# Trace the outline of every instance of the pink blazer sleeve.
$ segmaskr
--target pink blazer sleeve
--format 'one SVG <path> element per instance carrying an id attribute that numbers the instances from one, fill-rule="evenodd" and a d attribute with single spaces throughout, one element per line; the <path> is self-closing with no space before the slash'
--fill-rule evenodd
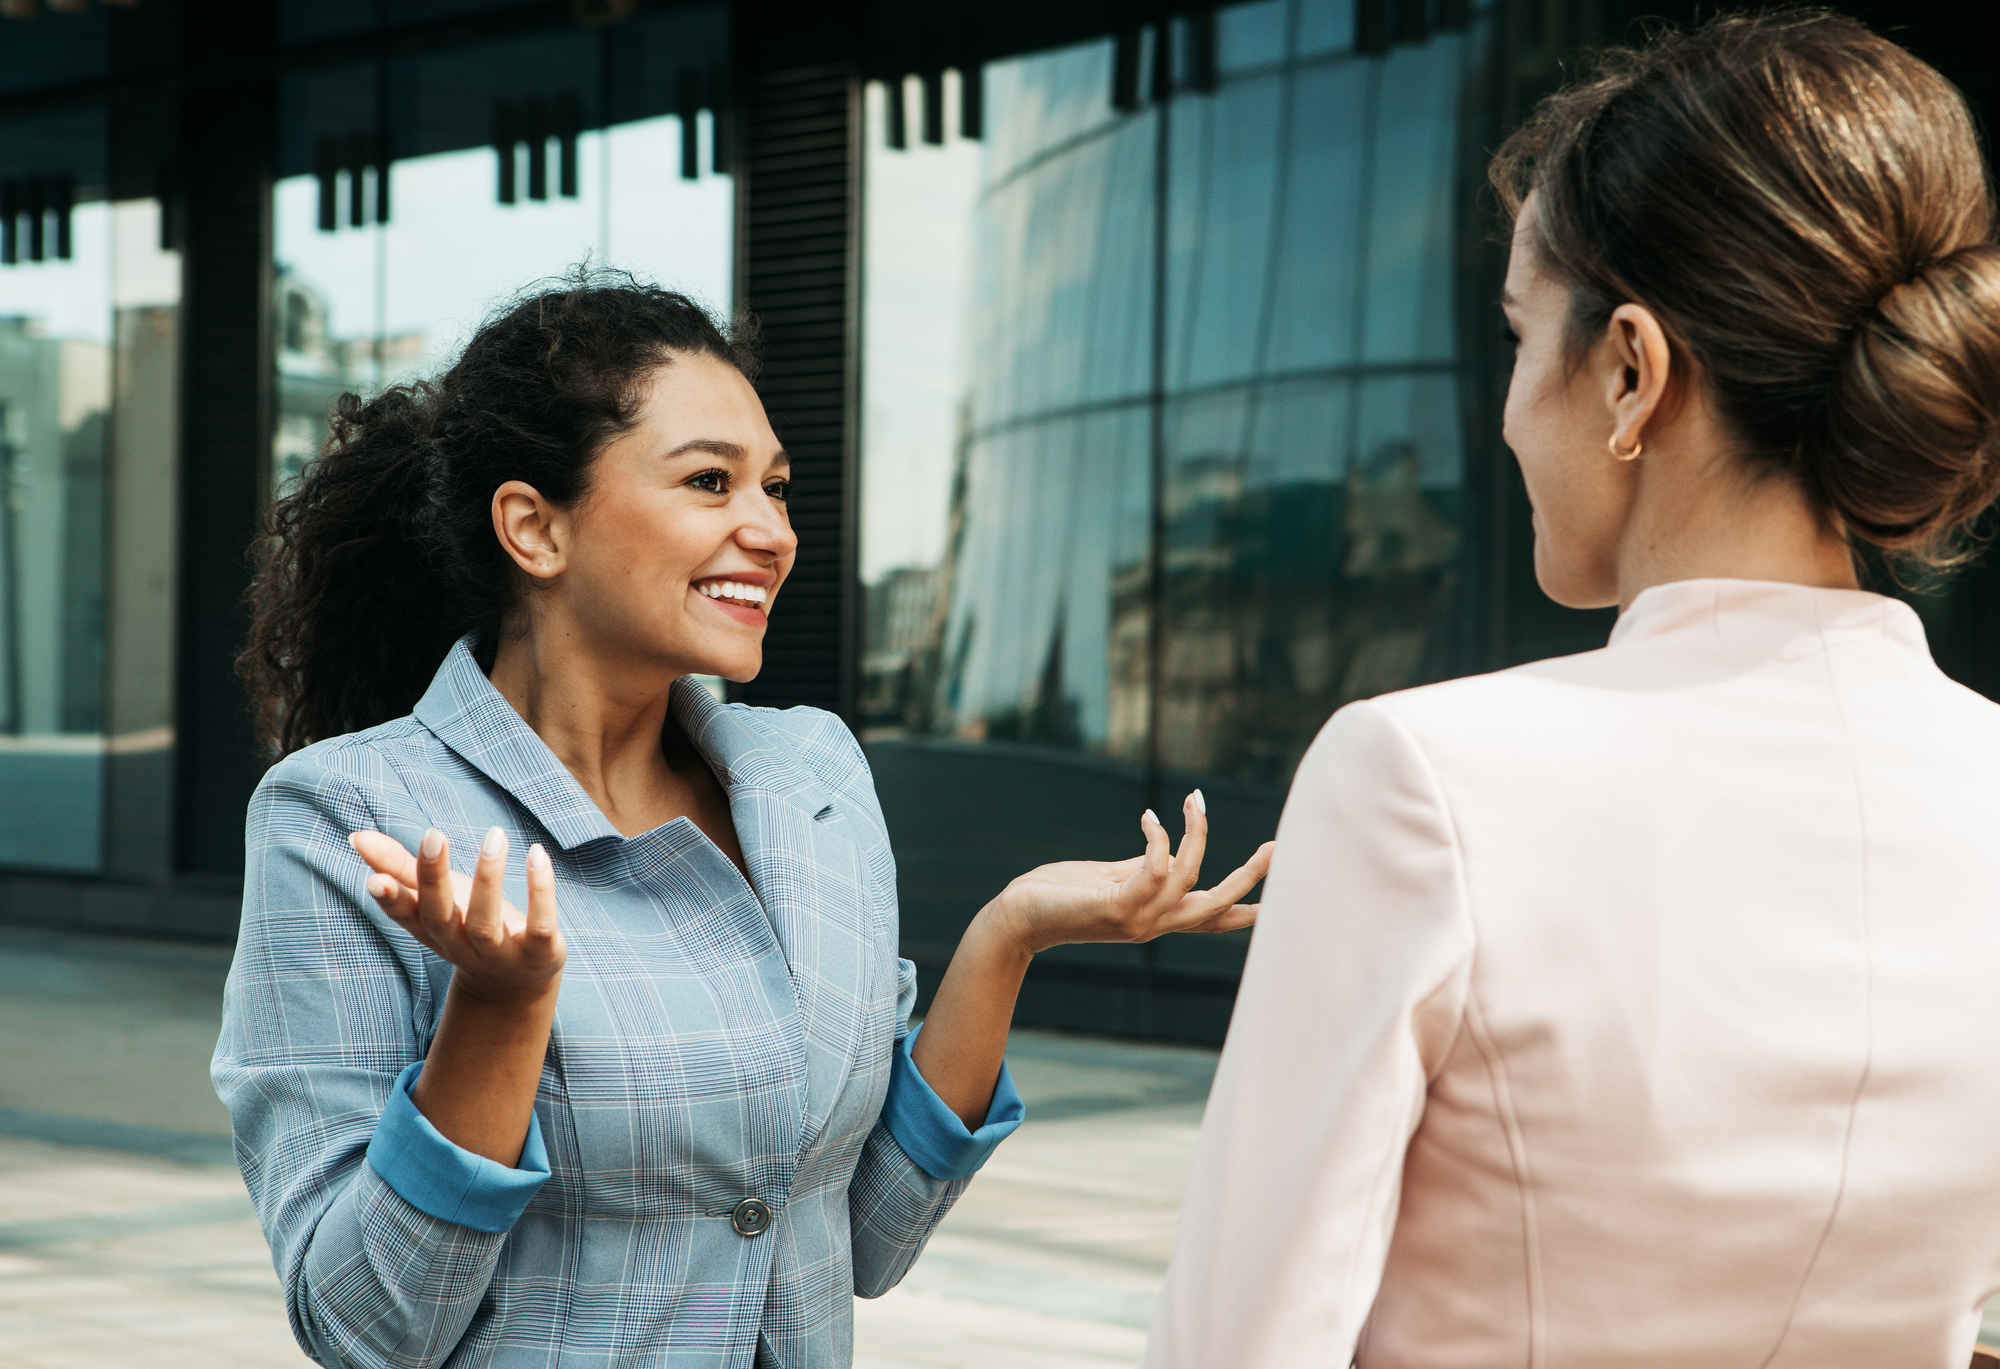
<path id="1" fill-rule="evenodd" d="M 1328 723 L 1301 763 L 1283 812 L 1274 859 L 1221 1063 L 1204 1119 L 1169 1276 L 1155 1313 L 1144 1369 L 1288 1369 L 1349 1364 L 1379 1284 L 1398 1210 L 1405 1148 L 1422 1119 L 1428 1082 L 1444 1066 L 1466 1013 L 1474 941 L 1461 856 L 1448 807 L 1426 757 L 1388 707 L 1366 701 L 1344 708 Z"/>

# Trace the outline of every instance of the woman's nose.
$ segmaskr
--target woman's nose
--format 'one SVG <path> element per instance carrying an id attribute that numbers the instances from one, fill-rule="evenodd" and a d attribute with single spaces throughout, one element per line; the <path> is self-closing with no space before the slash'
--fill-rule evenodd
<path id="1" fill-rule="evenodd" d="M 782 504 L 766 498 L 758 513 L 745 521 L 738 534 L 738 541 L 747 548 L 779 557 L 791 556 L 797 548 L 798 538 L 790 523 Z"/>

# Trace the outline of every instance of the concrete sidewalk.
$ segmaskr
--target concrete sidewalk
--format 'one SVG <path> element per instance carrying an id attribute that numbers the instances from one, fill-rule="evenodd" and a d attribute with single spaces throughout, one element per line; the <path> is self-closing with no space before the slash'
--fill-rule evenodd
<path id="1" fill-rule="evenodd" d="M 205 1078 L 229 955 L 220 949 L 0 930 L 0 1369 L 296 1369 L 309 1363 L 292 1343 L 267 1250 L 229 1154 L 227 1119 Z M 1016 1033 L 1009 1056 L 1030 1117 L 981 1173 L 900 1288 L 856 1307 L 857 1369 L 1104 1369 L 1135 1364 L 1170 1250 L 1177 1208 L 1216 1056 L 1207 1051 L 1095 1041 L 1027 1031 Z M 2000 1319 L 1989 1309 L 1987 1340 L 2000 1339 Z"/>
<path id="2" fill-rule="evenodd" d="M 292 1343 L 267 1250 L 229 1155 L 227 1115 L 208 1089 L 206 1065 L 218 1028 L 227 950 L 0 929 L 0 1369 L 289 1369 L 309 1363 Z M 858 1369 L 1075 1369 L 1133 1365 L 1169 1252 L 1179 1197 L 1215 1058 L 1213 1052 L 1101 1042 L 1021 1031 L 1009 1055 L 1031 1117 L 980 1175 L 900 1289 L 856 1307 Z"/>

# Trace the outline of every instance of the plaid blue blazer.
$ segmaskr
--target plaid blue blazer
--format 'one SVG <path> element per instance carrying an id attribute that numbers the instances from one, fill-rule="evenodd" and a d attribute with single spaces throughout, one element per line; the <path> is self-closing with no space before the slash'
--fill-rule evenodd
<path id="1" fill-rule="evenodd" d="M 268 773 L 250 807 L 244 916 L 212 1075 L 233 1119 L 238 1161 L 270 1242 L 298 1342 L 321 1364 L 345 1366 L 773 1366 L 842 1369 L 852 1362 L 852 1295 L 874 1296 L 897 1283 L 985 1155 L 1020 1119 L 1020 1102 L 1005 1074 L 986 1127 L 967 1133 L 909 1066 L 904 1029 L 915 992 L 914 967 L 898 958 L 894 864 L 866 762 L 843 724 L 818 710 L 727 707 L 687 679 L 674 686 L 672 711 L 726 788 L 751 883 L 685 818 L 627 840 L 489 683 L 466 642 L 457 645 L 411 717 L 301 750 Z M 537 840 L 551 853 L 569 954 L 528 1147 L 514 1171 L 460 1151 L 420 1118 L 404 1091 L 432 1036 L 452 970 L 379 913 L 347 834 L 377 828 L 414 849 L 428 826 L 444 831 L 463 870 L 493 824 L 512 838 L 507 896 L 525 907 L 524 851 Z M 769 1204 L 769 1228 L 741 1235 L 729 1214 L 746 1197 Z"/>

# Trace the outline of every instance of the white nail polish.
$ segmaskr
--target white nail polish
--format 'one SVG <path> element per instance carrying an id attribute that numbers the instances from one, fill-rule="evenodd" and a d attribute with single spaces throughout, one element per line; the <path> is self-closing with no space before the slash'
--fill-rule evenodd
<path id="1" fill-rule="evenodd" d="M 497 825 L 490 828 L 483 841 L 481 848 L 481 859 L 495 859 L 504 857 L 508 848 L 507 838 L 503 830 Z"/>
<path id="2" fill-rule="evenodd" d="M 1201 791 L 1198 787 L 1191 795 L 1198 813 L 1205 816 L 1207 812 L 1205 798 Z"/>
<path id="3" fill-rule="evenodd" d="M 444 835 L 437 829 L 433 828 L 426 831 L 420 844 L 420 854 L 425 860 L 436 859 L 443 849 L 445 842 Z"/>
<path id="4" fill-rule="evenodd" d="M 1156 825 L 1160 825 L 1158 817 L 1152 809 L 1148 808 L 1144 813 L 1143 817 Z"/>
<path id="5" fill-rule="evenodd" d="M 543 846 L 539 843 L 533 843 L 529 849 L 527 860 L 529 867 L 538 871 L 550 869 L 550 860 Z"/>

